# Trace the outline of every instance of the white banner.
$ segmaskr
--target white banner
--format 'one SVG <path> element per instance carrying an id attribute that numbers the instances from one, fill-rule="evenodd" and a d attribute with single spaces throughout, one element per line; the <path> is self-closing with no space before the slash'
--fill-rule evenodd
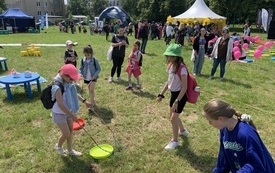
<path id="1" fill-rule="evenodd" d="M 264 31 L 267 31 L 268 19 L 268 13 L 266 9 L 262 9 L 262 25 L 264 29 Z"/>

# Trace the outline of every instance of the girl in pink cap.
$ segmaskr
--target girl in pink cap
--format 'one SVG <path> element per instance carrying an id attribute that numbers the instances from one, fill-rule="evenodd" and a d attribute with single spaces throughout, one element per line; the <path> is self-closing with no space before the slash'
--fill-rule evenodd
<path id="1" fill-rule="evenodd" d="M 59 137 L 58 142 L 55 146 L 55 150 L 60 154 L 64 156 L 65 154 L 70 155 L 81 156 L 83 153 L 76 151 L 72 148 L 73 136 L 73 121 L 78 121 L 77 114 L 79 109 L 79 105 L 78 100 L 82 102 L 88 107 L 90 107 L 90 103 L 84 98 L 79 94 L 77 92 L 75 85 L 75 81 L 79 80 L 81 77 L 78 71 L 74 65 L 70 64 L 67 64 L 62 66 L 58 74 L 54 77 L 54 81 L 52 87 L 52 101 L 56 100 L 53 106 L 52 111 L 52 121 L 57 125 L 61 132 L 61 136 Z M 67 150 L 64 151 L 62 146 L 65 141 L 67 141 Z"/>

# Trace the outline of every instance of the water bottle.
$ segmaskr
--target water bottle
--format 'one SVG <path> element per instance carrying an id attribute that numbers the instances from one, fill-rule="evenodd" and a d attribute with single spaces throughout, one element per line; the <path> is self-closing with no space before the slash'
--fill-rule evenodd
<path id="1" fill-rule="evenodd" d="M 198 86 L 196 86 L 194 90 L 197 92 L 201 91 L 200 90 L 200 87 Z"/>

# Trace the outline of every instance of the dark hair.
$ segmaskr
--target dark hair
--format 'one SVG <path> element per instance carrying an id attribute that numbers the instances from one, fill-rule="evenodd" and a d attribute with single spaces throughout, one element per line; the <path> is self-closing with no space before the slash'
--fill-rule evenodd
<path id="1" fill-rule="evenodd" d="M 178 56 L 173 56 L 173 58 L 175 58 L 174 64 L 176 65 L 173 65 L 173 69 L 172 72 L 176 74 L 182 62 L 184 65 L 183 58 Z M 166 60 L 169 67 L 171 65 L 170 62 L 167 57 L 169 56 L 166 56 Z"/>
<path id="2" fill-rule="evenodd" d="M 242 114 L 238 112 L 229 104 L 224 101 L 223 101 L 219 99 L 213 99 L 211 100 L 205 104 L 203 108 L 205 115 L 212 119 L 216 120 L 220 117 L 232 118 L 234 114 L 239 119 L 241 119 Z M 251 119 L 250 122 L 248 122 L 252 127 L 256 129 L 256 127 L 252 121 Z"/>
<path id="3" fill-rule="evenodd" d="M 139 42 L 138 40 L 133 43 L 136 44 L 140 50 L 140 44 L 141 46 L 140 40 Z"/>
<path id="4" fill-rule="evenodd" d="M 87 53 L 94 55 L 92 54 L 94 53 L 92 48 L 91 45 L 86 45 L 88 46 L 84 47 L 83 52 L 84 54 Z"/>

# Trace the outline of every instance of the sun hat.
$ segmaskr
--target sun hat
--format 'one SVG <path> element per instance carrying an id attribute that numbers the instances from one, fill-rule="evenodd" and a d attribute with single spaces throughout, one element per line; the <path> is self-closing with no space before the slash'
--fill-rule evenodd
<path id="1" fill-rule="evenodd" d="M 72 41 L 71 40 L 67 40 L 66 42 L 66 46 L 70 45 L 74 45 Z"/>
<path id="2" fill-rule="evenodd" d="M 170 56 L 172 56 L 183 57 L 182 52 L 182 46 L 179 44 L 178 44 L 173 43 L 169 45 L 163 55 Z"/>
<path id="3" fill-rule="evenodd" d="M 62 66 L 60 70 L 62 74 L 67 75 L 71 78 L 76 81 L 77 80 L 81 79 L 80 73 L 79 75 L 77 68 L 73 65 L 71 64 L 66 64 Z"/>

